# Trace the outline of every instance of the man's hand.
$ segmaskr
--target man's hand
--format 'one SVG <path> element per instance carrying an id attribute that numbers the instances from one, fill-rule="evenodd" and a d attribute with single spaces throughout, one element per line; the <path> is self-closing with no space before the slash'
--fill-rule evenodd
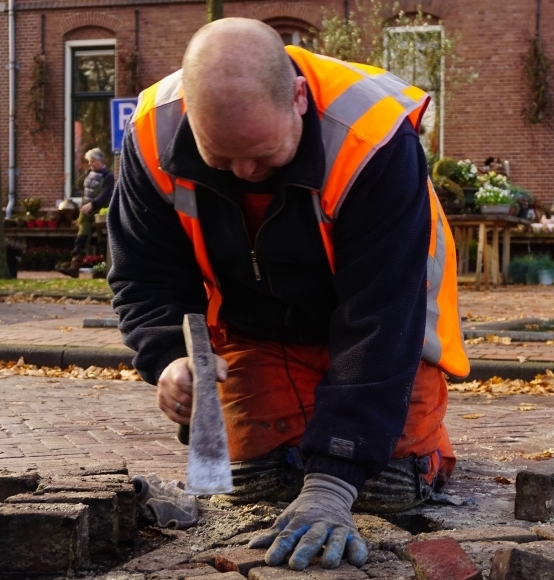
<path id="1" fill-rule="evenodd" d="M 326 546 L 320 562 L 324 568 L 334 568 L 339 565 L 345 549 L 348 562 L 360 568 L 365 562 L 369 553 L 366 544 L 359 534 L 354 524 L 350 509 L 358 494 L 354 487 L 338 478 L 320 473 L 312 473 L 305 477 L 303 489 L 298 497 L 281 515 L 270 529 L 255 536 L 247 546 L 251 548 L 269 547 L 265 557 L 266 563 L 270 566 L 277 566 L 282 564 L 290 553 L 289 567 L 294 570 L 304 570 L 321 549 Z"/>
<path id="2" fill-rule="evenodd" d="M 159 408 L 167 415 L 169 419 L 176 423 L 186 425 L 190 424 L 190 420 L 192 409 L 192 375 L 190 371 L 189 364 L 190 358 L 184 357 L 175 360 L 164 369 L 158 381 L 157 388 L 157 399 Z M 226 360 L 216 355 L 212 355 L 215 357 L 216 371 L 216 377 L 218 381 L 225 381 L 227 377 L 227 370 L 228 366 Z"/>
<path id="3" fill-rule="evenodd" d="M 85 214 L 83 215 L 88 215 L 93 208 L 93 206 L 92 202 L 89 202 L 85 204 L 80 208 L 80 213 Z"/>

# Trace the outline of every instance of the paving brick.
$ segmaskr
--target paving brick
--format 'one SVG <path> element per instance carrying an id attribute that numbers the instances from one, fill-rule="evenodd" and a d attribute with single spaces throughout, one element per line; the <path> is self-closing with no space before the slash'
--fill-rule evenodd
<path id="1" fill-rule="evenodd" d="M 4 501 L 8 497 L 24 493 L 32 492 L 36 490 L 39 484 L 40 477 L 38 473 L 28 473 L 24 474 L 18 474 L 0 475 L 0 501 Z"/>
<path id="2" fill-rule="evenodd" d="M 396 579 L 402 578 L 406 580 L 415 578 L 413 567 L 409 561 L 401 561 L 395 553 L 385 550 L 370 550 L 368 557 L 368 561 L 360 568 L 369 578 Z"/>
<path id="3" fill-rule="evenodd" d="M 370 550 L 388 550 L 392 552 L 398 552 L 399 557 L 407 558 L 407 556 L 403 551 L 406 545 L 414 539 L 411 533 L 396 526 L 384 519 L 379 517 L 367 514 L 354 514 L 353 519 L 360 533 L 366 540 Z"/>
<path id="4" fill-rule="evenodd" d="M 482 575 L 457 542 L 452 537 L 411 543 L 406 547 L 414 568 L 417 580 L 482 580 Z"/>
<path id="5" fill-rule="evenodd" d="M 101 479 L 93 480 L 87 476 L 82 478 L 53 478 L 49 480 L 45 480 L 40 483 L 37 491 L 43 493 L 54 493 L 76 491 L 102 491 L 113 492 L 117 495 L 119 517 L 118 524 L 120 541 L 127 541 L 133 538 L 135 532 L 137 512 L 136 499 L 136 493 L 132 484 L 109 480 L 103 481 Z M 128 482 L 127 476 L 124 476 Z"/>
<path id="6" fill-rule="evenodd" d="M 193 553 L 191 548 L 177 541 L 158 549 L 138 557 L 130 561 L 123 565 L 124 570 L 131 572 L 137 572 L 152 573 L 176 567 L 191 562 Z"/>
<path id="7" fill-rule="evenodd" d="M 228 572 L 224 573 L 219 573 L 208 575 L 203 577 L 204 580 L 244 580 L 246 577 L 237 572 Z"/>
<path id="8" fill-rule="evenodd" d="M 447 537 L 451 538 L 460 543 L 465 542 L 507 541 L 512 541 L 518 543 L 524 543 L 536 541 L 538 539 L 536 534 L 524 528 L 513 526 L 483 526 L 485 527 L 466 528 L 454 530 L 443 530 L 436 532 L 420 534 L 414 538 L 417 541 L 425 541 L 433 539 L 439 539 Z"/>
<path id="9" fill-rule="evenodd" d="M 508 550 L 498 551 L 493 558 L 490 573 L 490 580 L 554 580 L 554 542 L 550 541 L 541 541 L 530 544 L 521 545 Z"/>
<path id="10" fill-rule="evenodd" d="M 343 561 L 339 565 L 339 566 L 333 569 L 325 569 L 317 565 L 312 565 L 307 568 L 306 571 L 310 578 L 317 580 L 367 580 L 367 574 L 355 567 Z"/>
<path id="11" fill-rule="evenodd" d="M 515 518 L 530 521 L 547 521 L 554 516 L 554 462 L 549 461 L 547 464 L 527 469 L 528 470 L 518 472 L 516 480 Z"/>
<path id="12" fill-rule="evenodd" d="M 251 549 L 243 547 L 222 549 L 215 557 L 214 567 L 221 572 L 228 572 L 235 571 L 247 577 L 250 568 L 259 567 L 265 565 L 264 557 L 266 552 L 266 549 Z"/>
<path id="13" fill-rule="evenodd" d="M 83 505 L 58 504 L 54 505 L 39 505 L 11 505 L 0 505 L 0 570 L 4 573 L 57 573 L 84 568 L 88 563 L 88 507 Z"/>
<path id="14" fill-rule="evenodd" d="M 89 553 L 92 559 L 100 558 L 115 553 L 119 539 L 118 508 L 117 495 L 113 492 L 99 492 L 85 491 L 83 492 L 68 492 L 36 494 L 22 494 L 8 498 L 7 502 L 11 504 L 35 504 L 39 503 L 52 504 L 82 504 L 89 506 Z"/>
<path id="15" fill-rule="evenodd" d="M 311 578 L 311 576 L 305 572 L 290 570 L 287 566 L 273 567 L 263 566 L 265 567 L 253 568 L 248 572 L 247 580 L 307 580 Z"/>
<path id="16" fill-rule="evenodd" d="M 519 545 L 515 542 L 507 541 L 499 541 L 485 542 L 473 541 L 471 542 L 464 542 L 460 544 L 462 548 L 482 573 L 488 574 L 491 566 L 492 559 L 496 552 L 500 550 L 508 550 Z"/>
<path id="17" fill-rule="evenodd" d="M 188 580 L 194 578 L 198 578 L 216 574 L 220 575 L 215 568 L 203 563 L 198 563 L 194 564 L 183 564 L 175 566 L 173 570 L 165 569 L 146 576 L 146 580 Z"/>

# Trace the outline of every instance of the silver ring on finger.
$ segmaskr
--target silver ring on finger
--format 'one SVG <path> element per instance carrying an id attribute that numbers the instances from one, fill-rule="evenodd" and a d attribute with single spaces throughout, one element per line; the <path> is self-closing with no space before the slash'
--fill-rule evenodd
<path id="1" fill-rule="evenodd" d="M 182 404 L 178 402 L 176 402 L 175 407 L 174 409 L 177 414 L 180 414 L 182 408 Z"/>

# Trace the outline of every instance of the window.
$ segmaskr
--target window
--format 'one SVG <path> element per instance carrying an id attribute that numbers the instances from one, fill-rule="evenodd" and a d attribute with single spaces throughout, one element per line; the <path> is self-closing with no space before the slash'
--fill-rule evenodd
<path id="1" fill-rule="evenodd" d="M 295 18 L 281 17 L 266 19 L 264 22 L 274 28 L 280 35 L 285 45 L 292 45 L 299 46 L 304 48 L 311 49 L 313 44 L 313 30 L 309 23 Z"/>
<path id="2" fill-rule="evenodd" d="M 67 43 L 66 66 L 66 197 L 81 198 L 83 193 L 83 183 L 88 164 L 84 158 L 86 151 L 98 146 L 106 155 L 106 164 L 111 167 L 113 163 L 111 150 L 110 113 L 110 100 L 115 94 L 115 50 L 113 42 L 105 41 L 71 41 Z"/>
<path id="3" fill-rule="evenodd" d="M 390 71 L 400 77 L 407 82 L 416 86 L 427 92 L 431 97 L 431 101 L 423 118 L 420 133 L 421 141 L 430 162 L 442 157 L 443 127 L 443 98 L 444 94 L 443 79 L 444 64 L 442 54 L 443 28 L 439 25 L 413 26 L 392 27 L 385 30 L 385 67 Z"/>

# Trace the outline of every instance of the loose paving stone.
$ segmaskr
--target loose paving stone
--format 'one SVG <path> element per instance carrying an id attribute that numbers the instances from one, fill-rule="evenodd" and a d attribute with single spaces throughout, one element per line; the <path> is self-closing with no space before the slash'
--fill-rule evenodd
<path id="1" fill-rule="evenodd" d="M 305 572 L 292 570 L 287 566 L 271 567 L 266 566 L 258 568 L 252 568 L 248 574 L 248 580 L 308 580 L 312 577 Z"/>
<path id="2" fill-rule="evenodd" d="M 506 550 L 498 551 L 493 558 L 490 573 L 490 580 L 554 580 L 554 542 L 548 541 L 540 541 L 529 544 L 522 545 Z"/>
<path id="3" fill-rule="evenodd" d="M 89 506 L 89 549 L 90 557 L 95 560 L 113 554 L 116 550 L 119 539 L 118 508 L 117 495 L 112 492 L 63 492 L 59 493 L 46 493 L 37 495 L 23 494 L 7 498 L 7 504 L 82 504 Z"/>
<path id="4" fill-rule="evenodd" d="M 264 558 L 266 551 L 265 549 L 252 549 L 239 547 L 237 548 L 223 549 L 215 555 L 215 560 L 214 567 L 221 572 L 229 572 L 234 571 L 238 572 L 244 576 L 247 576 L 250 569 L 256 567 L 263 566 L 265 563 Z"/>
<path id="5" fill-rule="evenodd" d="M 464 542 L 460 544 L 462 548 L 482 573 L 484 577 L 488 577 L 492 559 L 497 551 L 502 550 L 508 550 L 519 545 L 515 542 L 507 541 L 499 541 L 485 542 L 474 541 L 470 542 Z"/>
<path id="6" fill-rule="evenodd" d="M 16 505 L 2 504 L 0 508 L 0 570 L 5 573 L 17 573 L 34 574 L 57 573 L 83 569 L 88 565 L 89 554 L 88 547 L 88 507 L 83 505 L 56 504 L 52 505 L 45 504 L 31 505 L 26 504 Z"/>
<path id="7" fill-rule="evenodd" d="M 519 472 L 516 479 L 515 517 L 518 519 L 530 521 L 547 521 L 554 516 L 554 462 L 549 461 L 546 465 L 541 465 Z"/>
<path id="8" fill-rule="evenodd" d="M 416 541 L 424 541 L 449 537 L 460 543 L 465 542 L 509 541 L 520 543 L 535 542 L 538 538 L 537 534 L 524 528 L 509 526 L 484 526 L 486 527 L 467 528 L 456 530 L 443 530 L 436 532 L 419 534 L 415 538 Z"/>
<path id="9" fill-rule="evenodd" d="M 118 519 L 119 541 L 127 541 L 132 539 L 134 535 L 136 527 L 137 510 L 136 501 L 136 494 L 134 486 L 129 482 L 128 477 L 126 483 L 111 480 L 111 477 L 104 480 L 99 476 L 94 478 L 85 477 L 81 478 L 73 477 L 44 479 L 38 486 L 36 493 L 55 493 L 76 491 L 99 492 L 112 492 L 116 494 L 118 505 Z"/>
<path id="10" fill-rule="evenodd" d="M 415 538 L 411 533 L 377 516 L 366 514 L 353 514 L 353 520 L 360 533 L 364 538 L 370 550 L 388 550 L 396 553 L 401 559 L 407 559 L 408 557 L 404 550 L 407 544 Z"/>
<path id="11" fill-rule="evenodd" d="M 406 546 L 415 571 L 416 580 L 482 580 L 482 574 L 473 563 L 457 542 L 451 538 L 438 539 L 418 542 L 413 542 Z"/>
<path id="12" fill-rule="evenodd" d="M 34 491 L 37 489 L 39 483 L 40 477 L 38 473 L 29 473 L 25 474 L 10 474 L 0 475 L 0 502 L 11 496 Z"/>
<path id="13" fill-rule="evenodd" d="M 175 541 L 158 549 L 136 558 L 124 564 L 123 569 L 130 572 L 140 572 L 151 573 L 189 563 L 194 553 L 190 547 L 179 541 Z"/>

